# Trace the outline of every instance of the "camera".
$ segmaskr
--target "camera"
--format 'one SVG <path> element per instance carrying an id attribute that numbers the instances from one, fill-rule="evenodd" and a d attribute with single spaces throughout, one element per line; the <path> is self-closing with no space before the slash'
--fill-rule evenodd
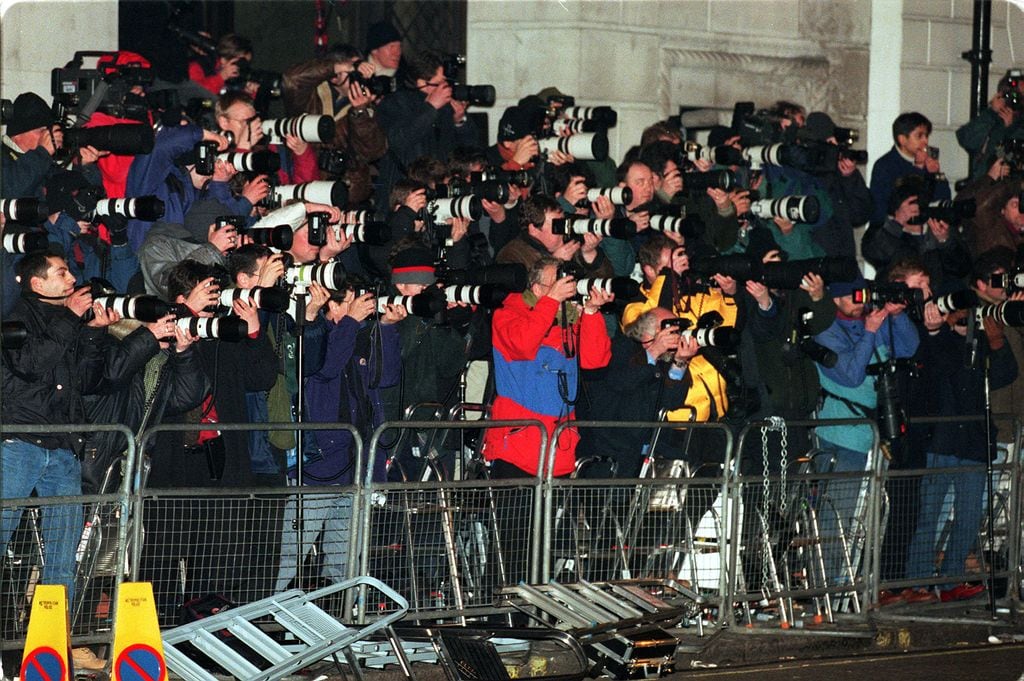
<path id="1" fill-rule="evenodd" d="M 521 292 L 525 290 L 527 285 L 527 270 L 521 263 L 509 263 L 507 264 L 494 264 L 469 270 L 451 270 L 443 266 L 436 271 L 437 279 L 448 285 L 493 286 L 512 292 Z"/>
<path id="2" fill-rule="evenodd" d="M 990 275 L 989 284 L 993 288 L 1006 289 L 1011 292 L 1014 291 L 1024 290 L 1024 271 L 1016 271 L 1011 273 L 1000 273 Z"/>
<path id="3" fill-rule="evenodd" d="M 578 217 L 552 218 L 551 232 L 557 235 L 583 235 L 589 233 L 596 234 L 601 236 L 622 239 L 629 239 L 636 235 L 636 224 L 628 218 L 620 218 L 602 219 Z"/>
<path id="4" fill-rule="evenodd" d="M 474 184 L 489 181 L 495 181 L 506 184 L 522 187 L 528 187 L 533 184 L 534 178 L 528 170 L 522 170 L 514 171 L 497 168 L 482 171 L 472 172 L 470 176 L 470 181 Z"/>
<path id="5" fill-rule="evenodd" d="M 690 141 L 682 143 L 683 158 L 693 162 L 699 160 L 707 161 L 719 166 L 730 166 L 741 165 L 745 163 L 744 154 L 738 149 L 732 146 L 724 145 L 713 147 L 706 147 Z"/>
<path id="6" fill-rule="evenodd" d="M 853 281 L 860 275 L 855 259 L 840 257 L 825 257 L 779 262 L 761 263 L 744 254 L 731 254 L 699 260 L 691 263 L 691 271 L 700 276 L 707 277 L 718 273 L 742 281 L 755 281 L 773 289 L 794 290 L 800 288 L 804 276 L 810 273 L 816 273 L 827 283 L 839 281 Z"/>
<path id="7" fill-rule="evenodd" d="M 961 290 L 941 296 L 936 296 L 931 299 L 935 304 L 941 314 L 949 314 L 950 312 L 972 308 L 978 305 L 979 301 L 978 297 L 973 291 L 967 290 Z"/>
<path id="8" fill-rule="evenodd" d="M 628 205 L 633 199 L 633 194 L 631 188 L 627 187 L 612 187 L 608 188 L 592 188 L 587 190 L 585 202 L 595 203 L 602 196 L 606 196 L 613 205 Z"/>
<path id="9" fill-rule="evenodd" d="M 746 147 L 757 145 L 767 145 L 781 141 L 784 134 L 781 122 L 782 118 L 773 112 L 766 109 L 757 110 L 753 102 L 736 102 L 734 106 L 731 127 L 735 134 L 740 135 L 741 143 Z"/>
<path id="10" fill-rule="evenodd" d="M 177 319 L 176 324 L 179 329 L 202 340 L 218 339 L 227 342 L 240 342 L 248 336 L 248 326 L 246 322 L 237 316 L 227 316 L 206 318 L 200 317 L 185 316 Z"/>
<path id="11" fill-rule="evenodd" d="M 46 232 L 42 231 L 12 232 L 6 229 L 2 237 L 3 252 L 10 254 L 22 254 L 46 249 L 48 246 L 48 237 Z"/>
<path id="12" fill-rule="evenodd" d="M 946 199 L 934 200 L 921 207 L 920 213 L 909 220 L 910 224 L 924 224 L 930 219 L 940 220 L 950 225 L 954 225 L 965 219 L 973 218 L 976 211 L 976 201 L 972 198 L 967 199 L 951 200 Z"/>
<path id="13" fill-rule="evenodd" d="M 225 288 L 220 291 L 219 305 L 231 308 L 235 300 L 240 300 L 251 304 L 261 310 L 273 313 L 279 313 L 287 310 L 290 300 L 289 294 L 287 290 L 275 287 L 255 287 L 251 288 Z"/>
<path id="14" fill-rule="evenodd" d="M 225 82 L 221 94 L 229 92 L 244 92 L 248 83 L 255 83 L 259 85 L 259 90 L 256 96 L 256 108 L 261 111 L 265 102 L 260 101 L 272 98 L 280 98 L 283 87 L 281 74 L 276 72 L 252 68 L 251 63 L 248 59 L 238 59 L 236 63 L 239 71 L 239 75 Z"/>
<path id="15" fill-rule="evenodd" d="M 447 303 L 458 304 L 479 305 L 490 309 L 494 309 L 500 307 L 508 293 L 504 290 L 498 287 L 490 285 L 449 285 L 444 288 L 444 296 Z"/>
<path id="16" fill-rule="evenodd" d="M 488 107 L 493 105 L 496 99 L 496 92 L 493 85 L 468 85 L 456 83 L 451 83 L 452 95 L 452 99 L 475 105 Z"/>
<path id="17" fill-rule="evenodd" d="M 269 174 L 276 173 L 280 167 L 280 159 L 278 155 L 269 151 L 258 151 L 254 152 L 231 152 L 218 154 L 218 159 L 231 164 L 238 172 L 252 172 L 260 174 Z"/>
<path id="18" fill-rule="evenodd" d="M 340 241 L 342 232 L 349 239 L 356 243 L 378 246 L 383 246 L 390 242 L 391 238 L 390 226 L 385 222 L 374 221 L 359 223 L 343 223 L 332 226 L 336 231 L 336 236 Z"/>
<path id="19" fill-rule="evenodd" d="M 538 140 L 538 146 L 541 154 L 546 155 L 556 151 L 572 155 L 577 160 L 590 160 L 603 161 L 608 157 L 609 144 L 607 136 L 604 132 L 574 134 L 567 137 L 546 137 Z"/>
<path id="20" fill-rule="evenodd" d="M 293 200 L 342 207 L 348 202 L 348 192 L 344 181 L 315 181 L 298 184 L 281 185 L 272 188 L 272 192 L 277 202 L 283 204 Z"/>
<path id="21" fill-rule="evenodd" d="M 4 320 L 0 326 L 0 343 L 5 348 L 13 350 L 21 349 L 28 338 L 27 328 L 23 322 L 15 320 Z"/>
<path id="22" fill-rule="evenodd" d="M 450 218 L 468 218 L 472 220 L 478 220 L 483 212 L 481 200 L 477 197 L 472 195 L 453 198 L 436 198 L 428 202 L 425 209 L 431 220 L 436 224 L 443 224 Z"/>
<path id="23" fill-rule="evenodd" d="M 997 157 L 1004 161 L 1010 168 L 1012 173 L 1019 173 L 1024 172 L 1024 139 L 1018 138 L 1011 138 L 1003 140 L 996 148 Z"/>
<path id="24" fill-rule="evenodd" d="M 891 443 L 907 433 L 907 414 L 899 395 L 898 377 L 902 374 L 912 376 L 916 374 L 916 365 L 909 359 L 891 359 L 887 361 L 870 364 L 866 367 L 866 375 L 876 376 L 875 387 L 877 400 L 876 415 L 880 438 Z"/>
<path id="25" fill-rule="evenodd" d="M 408 314 L 422 318 L 431 318 L 445 310 L 445 298 L 433 289 L 429 289 L 415 296 L 395 296 L 381 297 L 377 298 L 377 314 L 385 314 L 387 305 L 394 305 L 405 308 Z"/>
<path id="26" fill-rule="evenodd" d="M 684 191 L 691 195 L 697 195 L 706 193 L 707 189 L 712 188 L 724 190 L 730 190 L 736 186 L 736 176 L 729 170 L 723 169 L 704 172 L 697 171 L 681 173 L 681 177 Z"/>
<path id="27" fill-rule="evenodd" d="M 580 278 L 576 280 L 577 296 L 584 297 L 589 295 L 590 289 L 595 288 L 606 293 L 611 293 L 621 300 L 628 300 L 640 295 L 640 283 L 628 277 L 614 277 L 612 278 Z"/>
<path id="28" fill-rule="evenodd" d="M 736 347 L 739 341 L 739 334 L 733 326 L 718 326 L 710 328 L 681 329 L 680 334 L 681 338 L 694 339 L 700 348 L 713 347 L 728 350 Z"/>
<path id="29" fill-rule="evenodd" d="M 70 127 L 63 129 L 63 150 L 72 151 L 88 146 L 117 155 L 135 155 L 152 153 L 154 143 L 154 132 L 151 126 L 144 124 L 115 124 L 88 128 Z"/>
<path id="30" fill-rule="evenodd" d="M 351 81 L 359 84 L 370 92 L 374 97 L 382 97 L 397 91 L 397 80 L 392 77 L 381 75 L 373 75 L 368 78 L 358 71 L 358 66 L 363 62 L 359 61 L 354 64 L 353 70 L 347 75 Z"/>
<path id="31" fill-rule="evenodd" d="M 118 118 L 145 119 L 147 112 L 147 105 L 129 91 L 136 86 L 149 87 L 154 81 L 153 70 L 138 63 L 116 64 L 117 53 L 102 51 L 79 51 L 74 54 L 73 59 L 62 68 L 56 68 L 51 71 L 51 92 L 56 106 L 78 115 L 88 116 L 98 110 Z M 83 67 L 85 57 L 108 58 L 107 62 L 90 69 Z"/>
<path id="32" fill-rule="evenodd" d="M 242 227 L 239 231 L 252 238 L 253 242 L 264 246 L 282 251 L 290 249 L 293 243 L 293 228 L 289 225 L 279 225 L 274 227 L 259 228 L 251 229 Z"/>
<path id="33" fill-rule="evenodd" d="M 324 172 L 333 175 L 342 175 L 346 172 L 348 159 L 345 153 L 341 150 L 324 147 L 318 153 L 318 168 Z"/>
<path id="34" fill-rule="evenodd" d="M 46 204 L 41 200 L 33 198 L 17 198 L 15 199 L 0 199 L 0 213 L 9 221 L 33 224 L 41 223 L 48 218 L 49 214 Z"/>
<path id="35" fill-rule="evenodd" d="M 559 118 L 566 119 L 590 120 L 606 128 L 614 127 L 617 122 L 617 112 L 610 107 L 606 106 L 587 107 L 577 106 L 566 106 L 558 111 Z"/>
<path id="36" fill-rule="evenodd" d="M 346 283 L 346 272 L 343 266 L 337 262 L 294 265 L 285 270 L 285 282 L 290 285 L 307 286 L 315 282 L 330 290 L 343 290 Z"/>
<path id="37" fill-rule="evenodd" d="M 1002 94 L 1002 99 L 1011 110 L 1018 112 L 1024 111 L 1024 96 L 1020 91 L 1020 86 L 1024 78 L 1024 72 L 1018 69 L 1009 69 L 1004 77 L 1007 86 L 1005 90 Z"/>
<path id="38" fill-rule="evenodd" d="M 767 165 L 774 166 L 783 166 L 803 169 L 806 165 L 805 149 L 794 144 L 775 143 L 763 145 L 746 147 L 742 152 L 742 157 L 754 170 L 759 169 Z"/>
<path id="39" fill-rule="evenodd" d="M 330 116 L 324 115 L 305 114 L 287 118 L 262 120 L 261 128 L 272 144 L 283 144 L 285 135 L 295 136 L 306 142 L 320 143 L 329 142 L 333 139 L 335 132 L 334 120 Z"/>
<path id="40" fill-rule="evenodd" d="M 986 317 L 990 317 L 1007 326 L 1016 327 L 1020 327 L 1024 326 L 1024 301 L 1005 301 L 1001 303 L 993 305 L 985 305 L 977 307 L 975 314 L 980 324 L 980 320 Z"/>
<path id="41" fill-rule="evenodd" d="M 696 215 L 687 216 L 684 209 L 681 215 L 649 214 L 649 229 L 661 232 L 671 232 L 681 234 L 689 238 L 698 238 L 704 233 L 704 225 L 702 220 Z"/>
<path id="42" fill-rule="evenodd" d="M 98 199 L 89 219 L 98 220 L 110 216 L 115 216 L 152 222 L 162 218 L 165 211 L 164 202 L 154 195 L 128 198 Z"/>
<path id="43" fill-rule="evenodd" d="M 146 295 L 114 295 L 97 293 L 94 285 L 93 302 L 101 305 L 106 309 L 116 311 L 122 318 L 136 320 L 146 323 L 155 322 L 175 310 L 175 307 L 154 296 Z M 91 317 L 92 310 L 88 310 L 85 316 Z"/>
<path id="44" fill-rule="evenodd" d="M 330 225 L 330 214 L 322 211 L 312 212 L 307 214 L 308 228 L 308 241 L 310 245 L 323 247 L 327 242 L 327 230 Z"/>
<path id="45" fill-rule="evenodd" d="M 194 148 L 194 158 L 195 172 L 199 175 L 208 177 L 213 175 L 217 158 L 217 143 L 212 141 L 200 141 Z"/>
<path id="46" fill-rule="evenodd" d="M 867 288 L 855 289 L 852 293 L 853 303 L 863 303 L 867 308 L 878 309 L 889 303 L 906 306 L 910 308 L 919 308 L 923 303 L 923 293 L 920 289 L 912 288 L 901 282 L 892 283 L 877 283 Z"/>
<path id="47" fill-rule="evenodd" d="M 467 183 L 454 178 L 448 185 L 439 185 L 432 189 L 428 188 L 424 191 L 428 201 L 440 198 L 453 198 L 467 196 L 475 196 L 482 200 L 503 203 L 508 200 L 508 185 L 494 180 Z"/>
<path id="48" fill-rule="evenodd" d="M 805 357 L 827 368 L 832 368 L 838 363 L 838 355 L 827 347 L 816 342 L 809 330 L 809 324 L 815 314 L 811 309 L 803 307 L 798 310 L 797 323 L 782 347 L 784 361 L 791 367 Z"/>
<path id="49" fill-rule="evenodd" d="M 816 223 L 820 216 L 820 205 L 817 197 L 810 195 L 804 196 L 792 195 L 773 199 L 762 199 L 751 202 L 749 213 L 760 218 L 770 220 L 776 217 L 796 223 Z"/>

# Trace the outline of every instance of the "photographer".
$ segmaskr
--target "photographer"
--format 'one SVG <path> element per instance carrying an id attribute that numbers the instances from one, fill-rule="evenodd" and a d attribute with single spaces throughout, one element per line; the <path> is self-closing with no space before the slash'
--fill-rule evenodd
<path id="1" fill-rule="evenodd" d="M 919 176 L 907 176 L 898 180 L 889 198 L 892 217 L 887 219 L 880 225 L 871 225 L 862 240 L 862 251 L 864 258 L 880 272 L 884 272 L 893 262 L 908 256 L 919 256 L 928 270 L 934 273 L 937 286 L 946 280 L 959 279 L 968 273 L 970 265 L 970 254 L 965 242 L 957 230 L 945 220 L 924 213 L 931 198 L 926 187 Z"/>
<path id="2" fill-rule="evenodd" d="M 1023 133 L 1021 122 L 1021 114 L 1024 109 L 1024 92 L 1021 88 L 1024 83 L 1024 79 L 1010 71 L 1001 78 L 988 107 L 979 112 L 974 118 L 957 129 L 956 136 L 960 145 L 971 157 L 970 177 L 974 180 L 985 175 L 996 161 L 999 148 L 1005 140 L 1020 137 Z"/>
<path id="3" fill-rule="evenodd" d="M 552 257 L 563 262 L 572 262 L 584 277 L 613 277 L 612 264 L 599 247 L 603 237 L 590 233 L 583 235 L 582 242 L 569 238 L 568 234 L 555 234 L 552 230 L 552 220 L 564 218 L 564 213 L 557 202 L 547 196 L 534 195 L 522 202 L 520 209 L 521 233 L 500 251 L 495 260 L 496 264 L 518 263 L 529 269 L 541 258 Z"/>
<path id="4" fill-rule="evenodd" d="M 872 225 L 880 225 L 902 204 L 892 202 L 890 197 L 900 178 L 910 175 L 922 178 L 928 194 L 933 199 L 951 199 L 950 186 L 941 173 L 937 150 L 929 146 L 929 138 L 932 131 L 932 123 L 924 116 L 916 111 L 899 114 L 892 124 L 894 147 L 874 163 L 871 174 L 870 187 L 874 209 L 871 220 Z"/>
<path id="5" fill-rule="evenodd" d="M 833 368 L 817 364 L 823 399 L 817 414 L 818 419 L 874 418 L 878 400 L 876 389 L 877 377 L 868 373 L 868 365 L 913 356 L 919 344 L 918 332 L 904 311 L 905 305 L 892 303 L 868 311 L 863 302 L 854 302 L 853 292 L 868 285 L 863 278 L 856 281 L 831 283 L 827 289 L 837 309 L 836 318 L 830 327 L 815 337 L 816 342 L 836 353 L 837 361 Z M 816 433 L 823 451 L 815 461 L 828 461 L 832 466 L 829 472 L 863 472 L 871 469 L 872 431 L 864 426 L 839 425 L 817 427 Z M 856 532 L 856 513 L 862 480 L 830 480 L 827 493 L 833 507 L 822 511 L 822 536 L 834 537 L 840 526 L 851 536 Z M 828 552 L 826 571 L 830 582 L 841 583 L 847 580 L 839 549 Z"/>
<path id="6" fill-rule="evenodd" d="M 473 144 L 478 137 L 475 125 L 465 117 L 465 107 L 453 108 L 451 85 L 444 72 L 442 58 L 437 53 L 427 52 L 409 62 L 404 88 L 385 98 L 377 110 L 380 124 L 388 136 L 389 153 L 380 161 L 380 186 L 377 192 L 378 204 L 383 206 L 395 181 L 407 174 L 407 168 L 415 159 L 426 156 L 443 162 L 457 146 Z"/>
<path id="7" fill-rule="evenodd" d="M 103 341 L 104 327 L 118 319 L 101 306 L 93 304 L 89 288 L 75 289 L 73 278 L 64 259 L 39 251 L 28 254 L 18 263 L 17 274 L 23 294 L 7 319 L 23 322 L 29 336 L 20 348 L 5 347 L 2 356 L 2 422 L 12 428 L 0 445 L 0 495 L 4 499 L 26 499 L 34 492 L 38 498 L 81 495 L 82 434 L 69 433 L 38 434 L 16 433 L 17 424 L 58 426 L 81 423 L 86 419 L 82 397 L 99 384 L 104 368 Z M 82 507 L 76 504 L 46 506 L 42 510 L 43 581 L 66 586 L 68 602 L 75 601 L 75 553 L 83 527 Z M 5 508 L 0 515 L 0 547 L 6 555 L 8 542 L 20 522 L 22 507 Z M 86 648 L 77 648 L 72 652 L 76 667 L 93 670 L 102 669 L 106 664 Z M 91 310 L 94 318 L 86 324 L 82 315 Z"/>
<path id="8" fill-rule="evenodd" d="M 972 252 L 976 255 L 1000 247 L 1006 248 L 1014 253 L 1024 241 L 1024 212 L 1022 212 L 1019 198 L 1024 188 L 1024 183 L 1018 178 L 1009 178 L 988 182 L 983 178 L 981 186 L 975 185 L 973 196 L 977 203 L 977 211 L 967 230 Z"/>
<path id="9" fill-rule="evenodd" d="M 381 390 L 398 382 L 401 370 L 399 338 L 395 324 L 406 317 L 405 308 L 390 305 L 379 320 L 373 320 L 377 302 L 372 293 L 359 294 L 350 288 L 331 292 L 325 314 L 328 329 L 326 361 L 307 381 L 308 421 L 329 423 L 344 421 L 353 424 L 365 442 L 369 442 L 374 429 L 385 421 Z M 352 497 L 346 494 L 326 504 L 307 501 L 303 509 L 303 532 L 299 550 L 303 556 L 312 548 L 322 528 L 321 546 L 323 553 L 322 577 L 333 583 L 348 578 L 349 537 L 351 533 Z M 356 481 L 352 434 L 346 430 L 332 431 L 319 430 L 306 440 L 302 485 L 350 485 Z M 283 542 L 275 592 L 283 592 L 296 574 L 297 544 L 287 533 L 293 532 L 296 504 L 291 500 L 285 508 L 284 525 L 286 536 Z M 374 466 L 373 481 L 386 481 L 385 460 L 378 451 L 378 460 L 364 464 Z M 294 477 L 298 474 L 293 468 L 288 475 Z"/>
<path id="10" fill-rule="evenodd" d="M 240 77 L 241 73 L 241 61 L 251 63 L 253 56 L 252 42 L 244 37 L 233 33 L 229 33 L 221 37 L 217 44 L 217 49 L 212 69 L 208 72 L 201 60 L 190 61 L 188 67 L 188 76 L 190 80 L 199 85 L 209 92 L 212 98 L 220 95 L 225 88 L 226 83 Z M 251 95 L 255 95 L 255 83 L 246 83 L 246 91 Z"/>
<path id="11" fill-rule="evenodd" d="M 376 116 L 376 106 L 380 98 L 370 92 L 363 82 L 351 76 L 356 69 L 363 80 L 373 77 L 374 69 L 370 62 L 363 61 L 359 52 L 351 45 L 334 45 L 326 58 L 312 60 L 295 65 L 284 72 L 282 94 L 286 115 L 315 114 L 329 115 L 335 120 L 335 132 L 331 142 L 320 147 L 342 152 L 345 156 L 345 168 L 343 176 L 349 187 L 349 200 L 351 204 L 359 204 L 370 199 L 373 193 L 371 164 L 382 158 L 387 152 L 387 138 Z"/>
<path id="12" fill-rule="evenodd" d="M 191 125 L 164 128 L 156 135 L 153 150 L 150 154 L 136 156 L 129 171 L 127 183 L 127 196 L 154 195 L 164 203 L 164 222 L 182 225 L 186 211 L 204 195 L 222 202 L 231 209 L 228 213 L 248 215 L 254 202 L 245 196 L 237 200 L 232 195 L 227 181 L 235 174 L 229 165 L 219 160 L 215 160 L 213 176 L 207 177 L 196 172 L 196 145 L 202 142 L 215 142 L 218 152 L 228 148 L 228 140 L 220 135 Z M 132 218 L 127 225 L 129 243 L 137 252 L 153 223 Z"/>

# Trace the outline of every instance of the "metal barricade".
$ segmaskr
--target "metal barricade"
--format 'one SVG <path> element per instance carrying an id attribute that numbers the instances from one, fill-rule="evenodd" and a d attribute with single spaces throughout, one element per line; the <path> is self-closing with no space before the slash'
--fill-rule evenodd
<path id="1" fill-rule="evenodd" d="M 877 592 L 874 581 L 878 530 L 883 458 L 879 453 L 877 428 L 872 420 L 856 419 L 789 421 L 775 418 L 747 424 L 738 437 L 734 462 L 730 524 L 729 587 L 730 601 L 741 605 L 747 625 L 751 623 L 751 604 L 774 609 L 783 629 L 795 624 L 794 599 L 812 599 L 815 622 L 833 621 L 835 611 L 847 608 L 862 615 Z M 811 429 L 832 426 L 870 427 L 873 445 L 858 467 L 841 464 L 837 473 L 835 458 L 813 450 L 795 462 L 787 457 L 786 433 L 789 428 Z M 761 431 L 763 456 L 757 463 L 746 461 L 743 454 L 752 431 Z M 780 433 L 781 458 L 772 465 L 767 435 L 769 431 Z M 735 623 L 735 613 L 729 609 L 729 623 Z"/>
<path id="2" fill-rule="evenodd" d="M 124 558 L 130 520 L 129 493 L 135 477 L 135 437 L 128 428 L 118 425 L 28 425 L 6 424 L 1 428 L 4 439 L 13 434 L 40 434 L 98 432 L 116 432 L 124 435 L 126 456 L 119 462 L 124 464 L 118 489 L 105 494 L 0 499 L 5 536 L 10 531 L 0 562 L 0 624 L 2 631 L 0 650 L 23 646 L 35 586 L 45 579 L 46 555 L 44 539 L 46 533 L 60 530 L 63 521 L 69 555 L 63 558 L 69 563 L 69 605 L 73 636 L 76 645 L 111 642 L 111 632 L 118 601 L 116 594 L 125 575 Z M 0 471 L 0 475 L 12 475 L 12 471 Z"/>
<path id="3" fill-rule="evenodd" d="M 447 433 L 492 428 L 537 428 L 540 433 L 539 467 L 548 439 L 541 422 L 534 420 L 510 421 L 390 421 L 378 427 L 370 441 L 362 490 L 367 500 L 357 523 L 366 530 L 362 536 L 360 573 L 381 578 L 409 599 L 411 616 L 422 619 L 454 619 L 464 624 L 468 616 L 488 614 L 493 608 L 493 591 L 499 587 L 538 577 L 539 534 L 535 532 L 541 510 L 540 477 L 511 480 L 489 480 L 481 461 L 465 462 L 459 467 L 436 463 L 444 456 L 463 457 L 461 448 L 443 453 Z M 434 479 L 418 482 L 373 482 L 373 472 L 378 458 L 390 456 L 385 435 L 388 431 L 439 431 L 443 434 L 429 439 L 436 446 L 420 453 L 424 461 L 433 465 Z M 477 471 L 484 477 L 451 479 L 451 471 Z M 360 600 L 358 615 L 361 621 L 376 605 Z"/>
<path id="4" fill-rule="evenodd" d="M 134 491 L 135 518 L 131 573 L 134 580 L 152 581 L 161 627 L 179 625 L 183 602 L 218 595 L 237 603 L 248 603 L 291 588 L 310 590 L 354 577 L 359 558 L 354 548 L 360 546 L 359 508 L 363 501 L 360 486 L 354 482 L 350 485 L 311 486 L 290 484 L 273 487 L 144 488 Z M 353 437 L 354 481 L 358 481 L 364 467 L 362 441 L 353 425 L 344 423 L 277 423 L 237 424 L 217 423 L 219 431 L 247 431 L 300 430 L 304 432 L 347 430 Z M 142 445 L 161 432 L 195 432 L 196 424 L 164 424 L 149 429 L 139 437 Z M 352 609 L 352 603 L 330 602 L 331 614 L 344 618 Z"/>
<path id="5" fill-rule="evenodd" d="M 640 578 L 678 581 L 700 596 L 702 607 L 717 608 L 720 622 L 724 615 L 723 603 L 728 603 L 729 477 L 733 448 L 732 432 L 724 424 L 679 422 L 575 421 L 559 425 L 551 438 L 545 468 L 543 543 L 540 565 L 541 583 L 551 580 L 563 582 L 616 580 Z M 680 458 L 647 457 L 641 452 L 600 452 L 604 456 L 644 459 L 641 478 L 584 479 L 576 475 L 566 478 L 553 478 L 555 444 L 565 429 L 651 429 L 654 442 L 664 430 L 679 434 L 685 443 L 693 433 L 706 434 L 700 452 L 674 451 L 663 443 L 658 451 L 672 451 Z M 685 456 L 689 455 L 691 460 L 713 462 L 691 471 Z M 701 632 L 703 624 L 698 615 L 697 625 Z"/>

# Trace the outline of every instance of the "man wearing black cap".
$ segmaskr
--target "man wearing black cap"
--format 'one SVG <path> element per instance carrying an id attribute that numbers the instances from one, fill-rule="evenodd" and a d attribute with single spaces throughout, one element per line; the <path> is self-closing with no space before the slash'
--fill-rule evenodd
<path id="1" fill-rule="evenodd" d="M 6 123 L 3 145 L 2 167 L 0 171 L 0 194 L 8 198 L 41 196 L 43 183 L 52 170 L 52 157 L 62 144 L 62 133 L 50 108 L 43 99 L 34 93 L 21 93 L 13 102 L 13 115 Z"/>
<path id="2" fill-rule="evenodd" d="M 832 208 L 832 218 L 814 230 L 813 235 L 814 242 L 823 249 L 828 256 L 856 258 L 856 250 L 853 229 L 866 223 L 870 219 L 872 210 L 872 198 L 862 174 L 853 160 L 840 152 L 834 168 L 823 169 L 815 174 L 831 200 Z M 838 147 L 835 135 L 836 127 L 827 113 L 816 111 L 807 116 L 806 123 L 797 133 L 797 138 L 813 145 L 829 145 L 826 149 Z"/>

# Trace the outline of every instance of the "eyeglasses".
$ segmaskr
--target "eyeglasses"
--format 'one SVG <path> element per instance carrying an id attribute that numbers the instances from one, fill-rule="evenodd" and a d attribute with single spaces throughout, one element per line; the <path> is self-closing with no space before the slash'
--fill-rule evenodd
<path id="1" fill-rule="evenodd" d="M 251 117 L 243 119 L 239 118 L 235 118 L 228 116 L 224 116 L 234 122 L 239 122 L 243 123 L 247 126 L 252 124 L 254 122 L 260 117 L 256 114 Z"/>

